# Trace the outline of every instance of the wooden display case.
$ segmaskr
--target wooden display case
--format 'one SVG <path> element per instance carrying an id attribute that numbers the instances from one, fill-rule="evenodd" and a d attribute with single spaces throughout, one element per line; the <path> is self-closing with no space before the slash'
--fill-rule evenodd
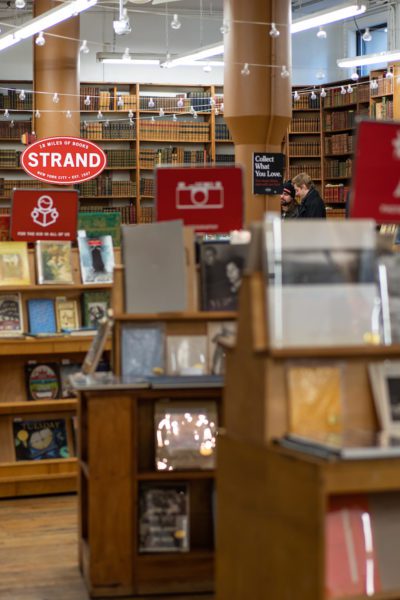
<path id="1" fill-rule="evenodd" d="M 340 363 L 343 367 L 343 385 L 346 401 L 345 427 L 376 431 L 378 427 L 368 376 L 368 363 L 390 358 L 399 359 L 400 346 L 365 346 L 359 347 L 274 349 L 270 347 L 266 320 L 265 279 L 261 271 L 245 276 L 241 292 L 237 344 L 228 352 L 226 386 L 224 395 L 225 417 L 225 432 L 219 439 L 217 467 L 217 600 L 232 600 L 245 598 L 295 598 L 299 600 L 323 600 L 327 598 L 326 561 L 327 548 L 326 518 L 330 499 L 348 494 L 380 494 L 400 491 L 400 462 L 399 458 L 368 460 L 324 460 L 280 447 L 273 440 L 289 432 L 288 395 L 286 377 L 286 366 L 310 361 L 327 364 Z M 370 597 L 382 600 L 400 598 L 400 589 L 390 589 L 371 594 L 339 595 L 347 600 L 363 600 Z"/>
<path id="2" fill-rule="evenodd" d="M 26 382 L 24 368 L 29 360 L 39 360 L 45 362 L 59 362 L 67 357 L 73 362 L 82 362 L 93 338 L 85 336 L 75 336 L 49 337 L 12 339 L 4 337 L 0 338 L 0 379 L 1 383 L 0 398 L 0 497 L 45 494 L 75 491 L 77 487 L 77 461 L 75 457 L 70 458 L 23 461 L 16 461 L 12 425 L 14 419 L 18 417 L 25 419 L 58 418 L 65 418 L 69 420 L 77 414 L 77 402 L 76 398 L 45 400 L 27 400 Z M 46 298 L 55 299 L 58 295 L 78 300 L 78 310 L 80 310 L 80 298 L 83 292 L 92 289 L 112 289 L 111 284 L 84 285 L 80 283 L 79 253 L 77 249 L 73 249 L 72 254 L 74 283 L 70 285 L 36 285 L 34 250 L 29 250 L 29 265 L 32 284 L 17 288 L 6 286 L 0 288 L 0 293 L 17 292 L 21 294 L 24 329 L 28 329 L 27 301 L 31 298 Z M 110 351 L 111 339 L 106 344 L 106 349 Z"/>

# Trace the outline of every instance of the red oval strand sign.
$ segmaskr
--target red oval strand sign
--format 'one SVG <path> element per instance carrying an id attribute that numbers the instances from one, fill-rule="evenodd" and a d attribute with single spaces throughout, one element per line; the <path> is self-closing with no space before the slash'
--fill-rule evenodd
<path id="1" fill-rule="evenodd" d="M 89 180 L 99 175 L 106 166 L 107 158 L 103 150 L 91 141 L 75 137 L 62 136 L 41 139 L 27 147 L 21 156 L 21 166 L 28 174 L 35 178 L 48 183 L 63 185 L 69 185 Z"/>

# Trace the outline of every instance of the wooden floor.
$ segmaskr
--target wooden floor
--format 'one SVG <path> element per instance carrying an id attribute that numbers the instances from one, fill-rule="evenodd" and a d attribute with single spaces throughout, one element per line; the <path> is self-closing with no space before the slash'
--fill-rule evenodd
<path id="1" fill-rule="evenodd" d="M 77 497 L 73 495 L 63 495 L 9 500 L 0 500 L 0 600 L 88 600 L 89 598 L 79 571 L 77 559 Z M 211 595 L 189 596 L 190 600 L 213 600 Z M 186 600 L 187 596 L 178 596 L 179 600 Z M 152 595 L 151 600 L 160 600 Z M 167 600 L 174 600 L 170 595 Z"/>

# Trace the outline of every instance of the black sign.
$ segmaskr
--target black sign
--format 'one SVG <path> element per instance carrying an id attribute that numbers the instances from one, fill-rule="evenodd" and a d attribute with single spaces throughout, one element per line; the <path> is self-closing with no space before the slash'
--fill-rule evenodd
<path id="1" fill-rule="evenodd" d="M 277 194 L 281 193 L 283 181 L 284 157 L 283 153 L 253 153 L 253 194 Z"/>

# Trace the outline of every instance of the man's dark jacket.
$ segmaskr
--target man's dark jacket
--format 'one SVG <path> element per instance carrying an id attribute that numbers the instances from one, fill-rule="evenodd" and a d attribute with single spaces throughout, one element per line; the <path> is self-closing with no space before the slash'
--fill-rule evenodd
<path id="1" fill-rule="evenodd" d="M 298 218 L 326 218 L 326 212 L 325 205 L 316 188 L 312 187 L 308 192 L 301 202 L 300 207 Z"/>

